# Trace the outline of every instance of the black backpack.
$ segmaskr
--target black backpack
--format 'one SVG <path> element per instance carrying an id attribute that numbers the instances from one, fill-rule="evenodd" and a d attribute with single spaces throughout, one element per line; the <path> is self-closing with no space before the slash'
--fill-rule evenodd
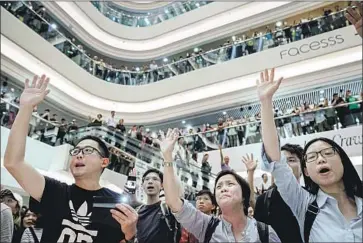
<path id="1" fill-rule="evenodd" d="M 310 242 L 309 241 L 309 238 L 312 227 L 313 224 L 317 215 L 320 211 L 316 199 L 316 197 L 313 202 L 308 205 L 308 208 L 305 214 L 304 227 L 304 232 L 303 241 L 306 243 Z M 266 208 L 270 209 L 270 205 L 272 194 L 274 189 L 269 189 L 265 194 L 264 203 Z M 267 212 L 268 215 L 271 213 Z M 281 221 L 283 222 L 283 218 Z"/>
<path id="2" fill-rule="evenodd" d="M 216 228 L 220 222 L 220 219 L 215 217 L 212 217 L 208 224 L 204 240 L 204 243 L 209 243 Z M 257 226 L 259 237 L 261 241 L 261 243 L 268 243 L 269 241 L 269 230 L 268 225 L 262 222 L 257 221 Z"/>
<path id="3" fill-rule="evenodd" d="M 165 202 L 161 202 L 160 205 L 161 211 L 163 215 L 163 217 L 169 229 L 168 235 L 170 235 L 171 234 L 173 239 L 173 243 L 177 243 L 180 241 L 181 235 L 181 230 L 182 232 L 181 226 L 177 221 L 171 212 L 169 208 L 166 204 Z M 142 205 L 135 210 L 138 212 L 139 212 L 139 210 L 145 205 Z"/>

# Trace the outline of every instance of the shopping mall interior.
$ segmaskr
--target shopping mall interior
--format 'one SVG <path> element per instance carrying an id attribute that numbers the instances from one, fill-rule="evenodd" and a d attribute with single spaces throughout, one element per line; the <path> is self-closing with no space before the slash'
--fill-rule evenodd
<path id="1" fill-rule="evenodd" d="M 360 2 L 344 1 L 199 1 L 1 1 L 1 191 L 0 195 L 2 219 L 4 204 L 12 210 L 11 242 L 107 242 L 107 235 L 112 235 L 109 242 L 266 242 L 260 232 L 255 236 L 249 222 L 262 222 L 276 234 L 277 241 L 287 242 L 298 237 L 301 242 L 362 242 L 362 42 L 362 7 Z M 278 202 L 285 205 L 300 228 L 284 235 L 271 220 L 262 221 L 257 208 L 260 197 L 273 190 L 280 193 Z M 327 185 L 333 181 L 352 200 L 353 216 L 348 217 L 341 201 L 331 195 Z M 159 219 L 154 204 L 165 205 L 179 229 L 169 241 L 169 215 Z M 241 233 L 232 218 L 239 211 L 228 206 L 239 194 L 242 199 Z M 314 199 L 318 209 L 310 226 L 312 231 L 306 237 L 306 217 Z M 119 216 L 101 210 L 114 208 L 119 202 L 132 207 Z M 25 223 L 30 211 L 43 225 Z M 218 224 L 209 232 L 211 214 L 215 218 L 227 224 Z M 202 211 L 209 202 L 214 205 L 212 214 Z M 293 182 L 288 181 L 298 166 L 300 173 Z M 277 89 L 266 99 L 268 84 Z M 234 181 L 242 187 L 242 193 L 233 191 Z M 329 172 L 311 172 L 314 165 Z M 359 185 L 347 182 L 356 175 Z M 322 193 L 333 208 L 323 204 Z M 87 194 L 93 204 L 83 203 Z M 289 189 L 297 187 L 295 197 Z M 143 205 L 136 209 L 131 201 Z M 339 157 L 339 165 L 330 162 Z M 230 223 L 233 230 L 222 228 Z M 115 223 L 121 236 L 114 232 Z M 132 227 L 137 228 L 137 233 L 130 233 Z M 252 191 L 246 200 L 246 190 Z M 222 181 L 229 176 L 233 181 Z"/>

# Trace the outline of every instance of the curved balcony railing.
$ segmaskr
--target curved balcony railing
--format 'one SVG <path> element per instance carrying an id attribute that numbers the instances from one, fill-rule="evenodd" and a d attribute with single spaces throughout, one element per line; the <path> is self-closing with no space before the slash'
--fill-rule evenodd
<path id="1" fill-rule="evenodd" d="M 122 9 L 122 7 L 114 4 L 115 3 L 104 1 L 92 1 L 92 4 L 105 16 L 111 20 L 115 22 L 126 26 L 135 27 L 145 27 L 158 24 L 172 18 L 201 7 L 207 5 L 213 1 L 188 1 L 174 2 L 162 8 L 145 12 L 137 11 L 139 12 L 132 12 L 128 10 Z"/>
<path id="2" fill-rule="evenodd" d="M 186 58 L 182 58 L 178 61 L 173 60 L 170 64 L 165 58 L 163 66 L 158 67 L 155 63 L 141 68 L 135 67 L 130 70 L 126 67 L 117 68 L 110 64 L 105 63 L 102 59 L 93 59 L 86 54 L 82 46 L 76 46 L 73 42 L 75 39 L 70 40 L 57 30 L 56 26 L 43 18 L 44 12 L 40 11 L 36 11 L 26 4 L 22 2 L 17 2 L 18 5 L 23 5 L 15 10 L 5 8 L 8 10 L 45 39 L 86 71 L 95 76 L 108 82 L 124 85 L 143 85 L 155 82 L 186 73 L 221 63 L 238 58 L 242 58 L 249 55 L 292 42 L 348 26 L 349 24 L 344 15 L 346 10 L 342 10 L 331 14 L 327 16 L 322 16 L 294 26 L 287 27 L 262 35 L 256 35 L 256 37 L 237 40 L 232 44 L 228 45 L 206 52 L 199 50 L 198 54 L 194 52 Z M 6 7 L 6 3 L 2 2 L 1 5 Z"/>
<path id="3" fill-rule="evenodd" d="M 34 139 L 52 146 L 57 146 L 66 143 L 73 145 L 82 137 L 89 135 L 97 136 L 104 140 L 108 145 L 110 153 L 110 160 L 109 169 L 121 174 L 128 175 L 131 170 L 136 167 L 140 171 L 144 171 L 150 168 L 155 168 L 162 171 L 162 164 L 163 160 L 160 149 L 126 135 L 117 130 L 115 130 L 102 126 L 91 125 L 84 127 L 78 127 L 74 121 L 70 123 L 61 123 L 57 121 L 50 121 L 41 117 L 34 110 L 29 125 L 29 131 L 28 136 Z M 176 166 L 181 183 L 184 189 L 188 192 L 194 192 L 203 188 L 212 188 L 216 175 L 209 171 L 205 171 L 191 158 L 187 157 L 188 160 L 177 160 L 180 162 Z M 5 99 L 1 98 L 0 103 L 0 125 L 6 127 L 11 128 L 19 109 L 19 105 L 16 100 Z"/>
<path id="4" fill-rule="evenodd" d="M 291 113 L 286 115 L 281 115 L 275 114 L 275 124 L 280 137 L 288 139 L 294 137 L 310 134 L 340 129 L 351 126 L 361 125 L 363 117 L 362 110 L 363 100 L 332 106 L 328 106 L 310 107 L 303 111 L 299 111 L 295 110 Z M 202 131 L 198 133 L 185 135 L 184 138 L 191 151 L 196 152 L 200 152 L 222 148 L 231 147 L 242 146 L 250 144 L 262 142 L 260 127 L 261 129 L 260 118 L 257 114 L 252 120 L 240 119 L 235 120 L 228 123 L 224 122 L 216 127 L 204 127 Z M 354 112 L 348 108 L 353 105 L 357 106 Z"/>
<path id="5" fill-rule="evenodd" d="M 162 165 L 163 159 L 158 144 L 163 140 L 163 134 L 158 138 L 148 138 L 152 141 L 151 145 L 147 143 L 145 138 L 141 141 L 125 134 L 120 131 L 99 125 L 92 124 L 80 128 L 73 122 L 69 124 L 50 121 L 41 117 L 35 111 L 30 122 L 29 137 L 54 146 L 64 143 L 75 144 L 79 138 L 88 135 L 100 137 L 107 143 L 111 153 L 109 169 L 127 175 L 135 167 L 145 170 L 152 168 L 163 170 Z M 256 121 L 237 120 L 229 125 L 224 125 L 213 129 L 207 128 L 202 132 L 183 136 L 185 142 L 179 146 L 183 148 L 174 150 L 175 167 L 182 184 L 187 190 L 192 192 L 205 188 L 212 188 L 216 175 L 211 172 L 211 167 L 206 166 L 195 157 L 196 153 L 219 149 L 219 148 L 241 146 L 261 142 L 260 123 L 258 116 Z M 275 123 L 280 137 L 289 138 L 338 129 L 362 124 L 362 100 L 346 103 L 340 105 L 325 107 L 314 107 L 310 110 L 275 117 Z M 17 114 L 19 107 L 16 101 L 1 99 L 1 115 L 0 119 L 1 125 L 10 128 Z M 355 105 L 355 113 L 351 108 Z"/>

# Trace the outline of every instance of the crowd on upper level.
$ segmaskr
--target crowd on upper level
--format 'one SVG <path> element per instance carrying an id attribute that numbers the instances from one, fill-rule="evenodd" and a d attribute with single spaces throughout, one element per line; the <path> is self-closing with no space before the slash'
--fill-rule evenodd
<path id="1" fill-rule="evenodd" d="M 221 155 L 221 171 L 214 179 L 214 186 L 197 193 L 194 203 L 183 195 L 183 187 L 176 175 L 184 173 L 177 168 L 182 156 L 179 147 L 183 140 L 178 129 L 169 129 L 159 145 L 162 156 L 163 172 L 154 168 L 144 172 L 140 184 L 146 195 L 146 202 L 139 202 L 135 195 L 135 172 L 129 175 L 124 192 L 120 194 L 101 186 L 101 175 L 110 162 L 107 144 L 97 136 L 85 136 L 78 140 L 70 151 L 70 171 L 76 182 L 70 186 L 53 178 L 45 176 L 25 161 L 26 141 L 33 110 L 47 97 L 49 78 L 35 76 L 31 84 L 26 79 L 24 91 L 19 99 L 19 109 L 11 126 L 3 163 L 8 172 L 30 196 L 29 208 L 23 207 L 21 198 L 1 185 L 0 198 L 1 208 L 0 242 L 83 242 L 138 243 L 255 242 L 363 242 L 362 227 L 363 183 L 351 159 L 341 146 L 327 138 L 315 138 L 304 144 L 304 148 L 296 144 L 281 144 L 279 137 L 281 133 L 276 125 L 273 98 L 284 78 L 275 79 L 275 71 L 265 69 L 257 81 L 257 95 L 261 105 L 261 135 L 263 142 L 261 149 L 261 169 L 273 175 L 273 183 L 269 186 L 265 173 L 259 192 L 263 195 L 255 196 L 254 175 L 258 164 L 253 154 L 242 156 L 247 172 L 247 179 L 240 176 L 229 165 L 228 156 L 223 158 L 222 151 L 223 142 L 219 144 Z M 335 110 L 341 127 L 350 126 L 350 119 L 361 122 L 361 108 L 347 89 L 344 99 L 337 94 L 333 95 L 332 106 Z M 359 2 L 359 13 L 349 8 L 347 17 L 357 29 L 358 34 L 362 37 L 363 6 Z M 220 122 L 220 130 L 227 128 Z M 304 188 L 299 182 L 304 178 Z M 113 126 L 112 119 L 106 122 Z M 208 162 L 208 153 L 203 160 Z"/>
<path id="2" fill-rule="evenodd" d="M 123 119 L 118 119 L 116 113 L 112 110 L 107 118 L 99 114 L 95 117 L 89 117 L 89 122 L 86 127 L 80 127 L 75 119 L 68 121 L 63 118 L 59 119 L 57 114 L 48 109 L 41 112 L 34 108 L 28 135 L 43 142 L 53 145 L 60 145 L 64 142 L 74 144 L 75 140 L 82 136 L 87 128 L 91 129 L 104 126 L 104 131 L 96 133 L 110 144 L 110 164 L 108 168 L 126 175 L 133 169 L 137 160 L 145 162 L 160 169 L 161 158 L 157 156 L 161 143 L 165 138 L 166 130 L 153 131 L 141 125 L 125 126 Z M 253 115 L 238 117 L 233 117 L 226 114 L 215 121 L 215 125 L 207 124 L 197 127 L 183 127 L 179 129 L 181 138 L 177 142 L 174 158 L 178 158 L 180 171 L 184 181 L 188 182 L 196 188 L 199 177 L 192 175 L 205 171 L 204 179 L 208 185 L 211 168 L 206 151 L 220 149 L 221 157 L 225 157 L 221 149 L 229 147 L 233 147 L 262 142 L 261 137 L 261 121 L 260 110 Z M 275 124 L 280 136 L 284 138 L 288 138 L 343 128 L 362 123 L 362 93 L 353 93 L 350 89 L 333 94 L 333 97 L 321 99 L 321 103 L 315 104 L 307 100 L 299 107 L 291 106 L 283 109 L 274 107 Z M 11 128 L 18 111 L 19 99 L 8 89 L 6 80 L 1 87 L 1 125 Z M 198 153 L 205 153 L 204 158 L 198 158 Z"/>
<path id="3" fill-rule="evenodd" d="M 245 33 L 238 36 L 234 36 L 223 44 L 208 51 L 201 48 L 196 48 L 177 58 L 165 58 L 157 62 L 153 61 L 140 67 L 115 64 L 105 62 L 104 57 L 92 56 L 91 58 L 90 49 L 84 46 L 74 37 L 61 34 L 57 28 L 55 23 L 50 24 L 54 19 L 47 13 L 45 8 L 38 2 L 26 2 L 27 5 L 20 2 L 15 3 L 7 2 L 1 2 L 2 5 L 40 35 L 52 43 L 58 38 L 64 38 L 60 43 L 56 42 L 54 46 L 88 72 L 99 78 L 109 82 L 125 85 L 139 85 L 155 82 L 181 74 L 258 52 L 270 48 L 282 45 L 336 29 L 344 27 L 350 24 L 344 16 L 346 10 L 337 5 L 333 9 L 325 8 L 321 16 L 312 16 L 307 19 L 297 20 L 291 25 L 283 21 L 278 22 L 274 27 L 266 26 L 264 33 L 256 31 L 251 35 Z"/>

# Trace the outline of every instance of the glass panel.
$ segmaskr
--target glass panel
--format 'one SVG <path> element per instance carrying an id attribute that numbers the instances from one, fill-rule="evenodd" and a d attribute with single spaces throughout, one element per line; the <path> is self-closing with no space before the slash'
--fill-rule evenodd
<path id="1" fill-rule="evenodd" d="M 295 110 L 291 110 L 288 115 L 283 115 L 279 112 L 275 114 L 275 123 L 280 137 L 285 138 L 290 138 L 315 133 L 340 129 L 351 126 L 355 126 L 362 123 L 362 100 L 357 98 L 356 101 L 335 106 L 328 106 L 324 107 L 323 105 L 301 108 Z M 232 121 L 227 118 L 228 121 L 223 121 L 219 130 L 217 126 L 204 127 L 202 132 L 191 135 L 184 135 L 187 146 L 191 153 L 215 150 L 219 149 L 219 144 L 223 148 L 241 146 L 256 143 L 261 143 L 261 127 L 259 114 L 254 117 L 251 117 L 249 121 L 243 118 Z"/>
<path id="2" fill-rule="evenodd" d="M 169 19 L 173 18 L 184 13 L 195 9 L 203 6 L 207 4 L 212 3 L 212 1 L 184 2 L 182 4 L 179 2 L 172 3 L 164 7 L 155 10 L 151 10 L 147 12 L 132 12 L 129 10 L 124 9 L 120 6 L 111 2 L 105 1 L 92 1 L 91 3 L 105 16 L 111 20 L 117 23 L 128 26 L 133 27 L 145 27 L 157 24 Z"/>
<path id="3" fill-rule="evenodd" d="M 93 126 L 91 127 L 85 127 L 78 129 L 76 134 L 72 138 L 72 143 L 74 143 L 80 138 L 87 135 L 93 135 L 101 138 L 107 143 L 110 148 L 110 151 L 118 156 L 126 157 L 133 165 L 145 168 L 155 168 L 163 171 L 162 165 L 163 159 L 160 150 L 156 144 L 152 145 L 144 141 L 139 140 L 130 136 L 126 136 L 120 132 L 103 126 Z M 180 180 L 184 186 L 188 187 L 191 190 L 200 190 L 203 188 L 213 188 L 214 180 L 217 176 L 209 171 L 205 171 L 205 167 L 201 168 L 195 160 L 189 156 L 176 156 L 176 160 L 175 167 Z M 128 173 L 132 167 L 123 165 L 121 163 L 111 162 L 109 168 L 111 170 L 122 173 Z"/>
<path id="4" fill-rule="evenodd" d="M 42 6 L 37 2 L 4 2 L 0 2 L 1 5 L 57 48 L 85 70 L 95 76 L 108 82 L 124 85 L 142 85 L 170 78 L 170 77 L 183 74 L 194 70 L 207 67 L 234 59 L 239 58 L 282 45 L 347 26 L 349 23 L 344 16 L 345 10 L 333 13 L 327 16 L 322 16 L 294 26 L 281 27 L 273 32 L 269 31 L 265 34 L 259 33 L 255 33 L 253 38 L 244 37 L 235 41 L 234 43 L 225 45 L 210 51 L 196 50 L 190 55 L 177 61 L 173 60 L 169 64 L 167 58 L 163 60 L 164 65 L 160 66 L 153 64 L 145 66 L 141 68 L 134 68 L 128 71 L 127 67 L 118 69 L 109 64 L 105 63 L 102 59 L 89 57 L 81 45 L 77 46 L 74 44 L 75 38 L 69 39 L 59 32 L 55 23 L 51 16 L 47 15 Z M 178 8 L 192 9 L 192 5 L 197 3 L 193 2 L 183 3 L 184 4 L 176 3 Z M 107 2 L 99 2 L 95 5 L 100 6 Z M 161 19 L 167 16 L 158 15 Z M 121 18 L 128 18 L 126 15 Z"/>
<path id="5" fill-rule="evenodd" d="M 53 146 L 55 144 L 58 132 L 59 132 L 59 123 L 50 121 L 50 114 L 45 117 L 40 117 L 35 109 L 34 109 L 30 123 L 30 127 L 29 129 L 28 136 L 34 139 L 48 144 Z M 7 128 L 11 129 L 12 125 L 19 110 L 19 98 L 15 98 L 14 100 L 10 100 L 4 97 L 3 93 L 0 103 L 0 120 L 1 126 L 7 127 Z"/>

